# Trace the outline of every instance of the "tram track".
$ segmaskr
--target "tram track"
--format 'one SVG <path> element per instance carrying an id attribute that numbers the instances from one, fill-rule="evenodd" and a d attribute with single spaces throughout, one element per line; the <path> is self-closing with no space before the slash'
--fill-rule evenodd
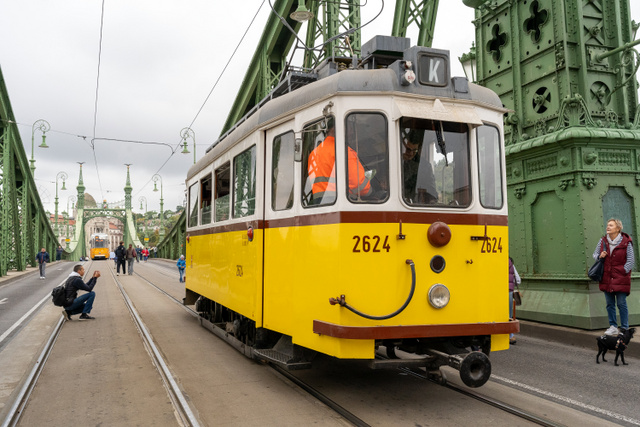
<path id="1" fill-rule="evenodd" d="M 324 404 L 349 422 L 358 427 L 371 427 L 369 424 L 350 411 L 333 400 L 328 396 L 319 391 L 310 384 L 297 377 L 287 370 L 272 363 L 267 363 L 268 366 L 277 373 L 307 393 L 311 396 Z M 174 302 L 182 306 L 188 312 L 195 317 L 199 317 L 198 313 L 192 309 L 183 305 L 181 301 L 174 297 L 170 294 L 139 273 L 134 271 L 134 273 L 148 284 Z M 169 269 L 163 266 L 160 268 Z"/>
<path id="2" fill-rule="evenodd" d="M 409 368 L 397 368 L 401 371 L 417 378 L 424 379 L 442 386 L 458 393 L 474 399 L 513 415 L 541 426 L 550 427 L 561 427 L 562 425 L 524 410 L 478 393 L 451 383 L 446 380 L 443 373 L 444 382 L 429 377 L 426 373 L 419 372 L 415 369 Z"/>
<path id="3" fill-rule="evenodd" d="M 110 273 L 113 278 L 123 297 L 125 304 L 131 315 L 154 365 L 156 368 L 168 393 L 170 399 L 182 424 L 188 426 L 199 427 L 200 425 L 189 405 L 184 394 L 178 385 L 173 375 L 169 369 L 163 357 L 155 343 L 151 334 L 139 314 L 124 288 L 113 271 L 109 269 Z M 165 292 L 168 297 L 169 295 Z"/>

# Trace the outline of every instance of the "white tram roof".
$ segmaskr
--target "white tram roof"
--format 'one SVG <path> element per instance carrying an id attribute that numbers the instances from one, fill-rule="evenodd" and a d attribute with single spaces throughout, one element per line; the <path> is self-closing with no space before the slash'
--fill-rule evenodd
<path id="1" fill-rule="evenodd" d="M 408 86 L 401 85 L 399 75 L 405 71 L 400 64 L 410 60 L 416 61 L 419 53 L 428 52 L 449 57 L 449 51 L 420 47 L 413 47 L 405 51 L 405 60 L 397 61 L 387 68 L 371 70 L 344 70 L 299 88 L 267 102 L 252 114 L 241 119 L 230 132 L 224 135 L 209 148 L 206 153 L 188 172 L 187 180 L 196 175 L 216 158 L 255 131 L 296 111 L 337 95 L 355 95 L 365 93 L 383 93 L 395 97 L 394 119 L 401 116 L 432 118 L 438 120 L 477 124 L 482 123 L 470 104 L 480 105 L 501 112 L 506 112 L 497 94 L 491 90 L 469 82 L 464 78 L 446 76 L 447 83 L 440 87 L 420 85 L 417 80 Z M 452 114 L 452 108 L 445 112 L 443 101 L 456 101 L 456 112 Z M 424 96 L 431 97 L 430 102 L 424 103 Z"/>

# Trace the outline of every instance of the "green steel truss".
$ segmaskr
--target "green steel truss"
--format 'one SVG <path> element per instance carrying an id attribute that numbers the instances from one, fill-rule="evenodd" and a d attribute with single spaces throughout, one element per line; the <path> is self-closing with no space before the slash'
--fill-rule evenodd
<path id="1" fill-rule="evenodd" d="M 0 276 L 6 275 L 8 270 L 14 269 L 21 271 L 25 270 L 28 265 L 35 266 L 35 254 L 42 246 L 51 254 L 55 254 L 57 240 L 54 232 L 37 191 L 12 110 L 3 76 L 0 68 Z"/>
<path id="2" fill-rule="evenodd" d="M 176 223 L 168 233 L 157 246 L 158 252 L 158 256 L 162 258 L 172 259 L 176 259 L 185 254 L 186 232 L 186 208 L 181 214 Z"/>
<path id="3" fill-rule="evenodd" d="M 417 26 L 419 30 L 418 40 L 415 42 L 420 46 L 431 47 L 433 40 L 436 19 L 439 0 L 424 0 L 420 1 L 412 0 L 397 0 L 391 36 L 402 37 L 406 37 L 408 28 L 413 24 Z"/>

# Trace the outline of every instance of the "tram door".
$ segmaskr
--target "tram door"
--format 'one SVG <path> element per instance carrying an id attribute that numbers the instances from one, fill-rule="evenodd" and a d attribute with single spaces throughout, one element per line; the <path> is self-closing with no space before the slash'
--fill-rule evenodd
<path id="1" fill-rule="evenodd" d="M 296 277 L 300 262 L 296 255 L 296 235 L 295 220 L 300 204 L 299 199 L 300 163 L 294 160 L 295 145 L 294 120 L 266 131 L 265 182 L 265 192 L 264 203 L 265 211 L 264 242 L 263 323 L 266 328 L 283 333 L 291 333 L 285 328 L 290 327 L 293 311 L 290 302 L 300 278 L 296 282 Z"/>

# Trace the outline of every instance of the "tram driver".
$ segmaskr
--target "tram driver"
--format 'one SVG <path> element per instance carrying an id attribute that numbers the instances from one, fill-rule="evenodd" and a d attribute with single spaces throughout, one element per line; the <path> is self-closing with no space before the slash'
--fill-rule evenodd
<path id="1" fill-rule="evenodd" d="M 312 182 L 312 191 L 314 204 L 321 200 L 323 204 L 327 202 L 336 200 L 335 155 L 335 126 L 330 126 L 324 141 L 317 146 L 310 154 L 308 160 L 308 170 L 309 178 Z M 351 147 L 347 147 L 348 153 L 348 173 L 349 197 L 368 196 L 371 192 L 371 186 L 370 181 L 374 172 L 365 170 L 360 161 L 357 154 Z"/>

